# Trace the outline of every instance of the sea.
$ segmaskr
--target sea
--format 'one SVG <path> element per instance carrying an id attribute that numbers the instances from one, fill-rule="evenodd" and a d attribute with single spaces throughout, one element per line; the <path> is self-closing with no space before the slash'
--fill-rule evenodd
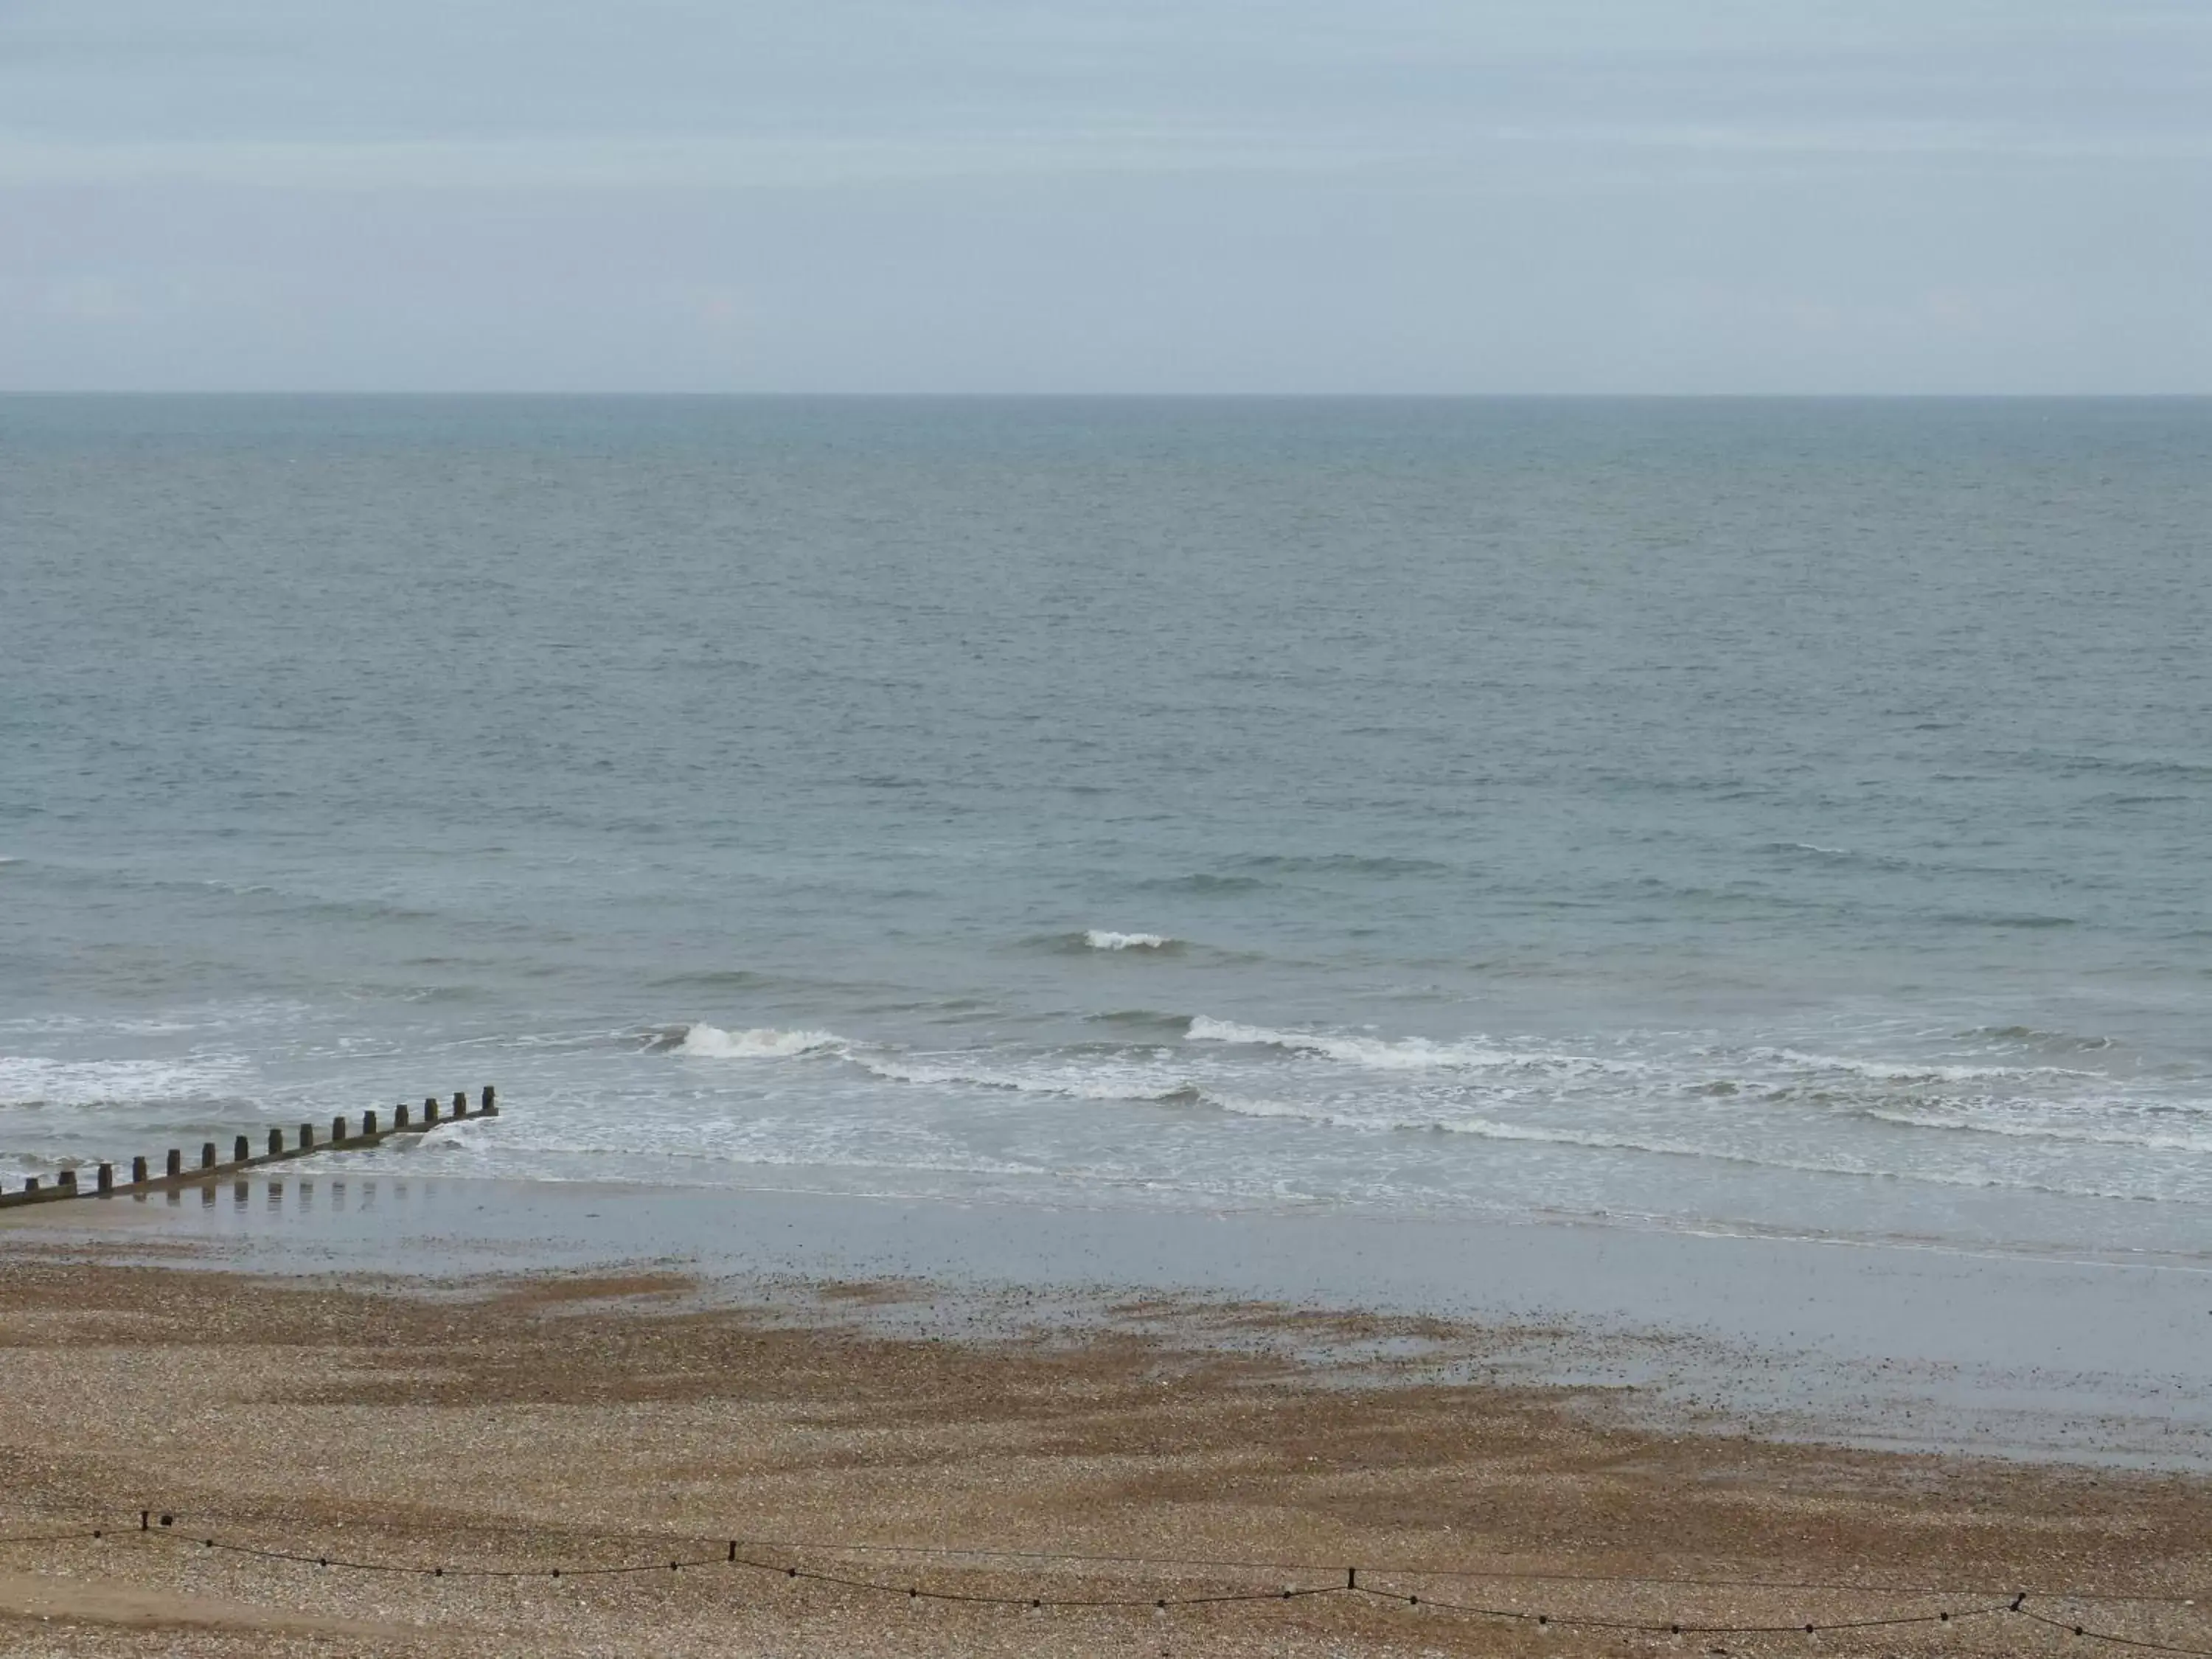
<path id="1" fill-rule="evenodd" d="M 1443 1216 L 2212 1264 L 2212 401 L 291 398 L 0 398 L 0 1181 L 496 1085 L 503 1113 L 356 1158 L 466 1181 L 610 1182 L 1072 1208 Z"/>

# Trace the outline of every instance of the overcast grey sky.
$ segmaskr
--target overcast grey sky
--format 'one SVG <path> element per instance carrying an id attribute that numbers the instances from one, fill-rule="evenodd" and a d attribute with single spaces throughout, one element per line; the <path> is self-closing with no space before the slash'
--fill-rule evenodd
<path id="1" fill-rule="evenodd" d="M 1580 392 L 2212 392 L 2212 0 L 0 0 L 0 387 L 20 389 Z"/>

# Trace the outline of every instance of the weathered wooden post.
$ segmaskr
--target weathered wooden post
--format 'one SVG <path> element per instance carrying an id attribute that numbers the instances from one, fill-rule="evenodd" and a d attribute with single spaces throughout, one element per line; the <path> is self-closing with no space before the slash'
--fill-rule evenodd
<path id="1" fill-rule="evenodd" d="M 180 1150 L 173 1148 L 167 1152 L 166 1172 L 167 1176 L 173 1178 L 179 1176 L 182 1171 L 182 1158 Z"/>
<path id="2" fill-rule="evenodd" d="M 408 1129 L 410 1122 L 409 1106 L 403 1102 L 395 1108 L 395 1128 L 400 1130 Z"/>
<path id="3" fill-rule="evenodd" d="M 269 1156 L 272 1158 L 281 1156 L 284 1150 L 283 1132 L 279 1128 L 271 1128 L 269 1132 L 267 1144 Z"/>
<path id="4" fill-rule="evenodd" d="M 426 1097 L 423 1105 L 423 1121 L 426 1126 L 434 1126 L 439 1121 L 440 1105 L 435 1097 Z"/>
<path id="5" fill-rule="evenodd" d="M 314 1128 L 312 1123 L 304 1122 L 299 1126 L 297 1146 L 302 1152 L 312 1151 L 314 1146 Z"/>
<path id="6" fill-rule="evenodd" d="M 36 1193 L 40 1189 L 40 1182 L 39 1178 L 35 1176 L 29 1176 L 26 1178 L 24 1190 L 27 1194 Z"/>
<path id="7" fill-rule="evenodd" d="M 452 1114 L 456 1118 L 465 1118 L 468 1114 L 468 1097 L 465 1091 L 458 1091 L 453 1093 L 452 1103 Z"/>
<path id="8" fill-rule="evenodd" d="M 216 1167 L 217 1163 L 216 1145 L 213 1142 L 204 1143 L 201 1157 L 200 1166 L 203 1170 L 210 1170 Z"/>
<path id="9" fill-rule="evenodd" d="M 252 1157 L 250 1139 L 242 1133 L 234 1138 L 233 1163 L 242 1164 L 249 1162 Z"/>
<path id="10" fill-rule="evenodd" d="M 334 1144 L 343 1142 L 348 1137 L 347 1120 L 343 1115 L 333 1117 L 331 1139 Z"/>
<path id="11" fill-rule="evenodd" d="M 149 1161 L 143 1156 L 136 1156 L 132 1163 L 132 1184 L 143 1185 L 149 1179 Z"/>
<path id="12" fill-rule="evenodd" d="M 487 1085 L 483 1087 L 481 1093 L 481 1115 L 495 1115 L 497 1112 L 494 1086 Z"/>
<path id="13" fill-rule="evenodd" d="M 67 1190 L 71 1196 L 75 1195 L 76 1179 L 74 1169 L 66 1169 L 59 1172 L 58 1178 L 58 1186 Z"/>
<path id="14" fill-rule="evenodd" d="M 366 1139 L 374 1139 L 378 1134 L 378 1114 L 372 1109 L 364 1112 L 362 1119 L 362 1136 Z"/>
<path id="15" fill-rule="evenodd" d="M 114 1188 L 114 1169 L 111 1163 L 102 1163 L 98 1167 L 96 1177 L 96 1189 L 100 1195 L 111 1195 Z"/>

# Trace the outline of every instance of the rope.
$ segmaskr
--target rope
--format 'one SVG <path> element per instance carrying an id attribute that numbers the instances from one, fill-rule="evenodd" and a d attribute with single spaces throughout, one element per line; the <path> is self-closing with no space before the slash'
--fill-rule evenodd
<path id="1" fill-rule="evenodd" d="M 2118 1593 L 2010 1592 L 1984 1605 L 1858 1619 L 1741 1624 L 1603 1618 L 1594 1614 L 1547 1613 L 1425 1596 L 1386 1582 L 1361 1582 L 1364 1571 L 1384 1578 L 1492 1578 L 1632 1586 L 1681 1585 L 1915 1596 L 1984 1595 L 1977 1592 L 1802 1581 L 1650 1577 L 1400 1567 L 1366 1569 L 1210 1558 L 1104 1554 L 981 1547 L 806 1544 L 731 1539 L 720 1554 L 670 1556 L 611 1565 L 514 1567 L 374 1560 L 261 1546 L 176 1528 L 174 1516 L 147 1510 L 135 1529 L 94 1528 L 50 1533 L 0 1534 L 0 1545 L 95 1541 L 155 1541 L 240 1558 L 353 1571 L 417 1577 L 508 1580 L 594 1578 L 735 1567 L 758 1575 L 920 1601 L 1036 1609 L 1170 1611 L 1182 1608 L 1346 1596 L 1539 1627 L 1659 1635 L 1803 1635 L 1948 1624 L 2008 1615 L 2090 1641 L 2155 1653 L 2212 1659 L 2212 1648 L 2187 1646 L 2100 1630 L 2030 1607 L 2027 1602 L 2118 1601 L 2163 1604 L 2187 1598 Z M 1086 1596 L 956 1590 L 908 1581 L 830 1571 L 745 1552 L 907 1553 L 921 1558 L 1046 1561 L 1114 1567 L 1149 1566 L 1202 1571 L 1342 1572 L 1343 1582 L 1199 1593 Z"/>
<path id="2" fill-rule="evenodd" d="M 2194 1656 L 2198 1659 L 2212 1654 L 2212 1649 L 2185 1647 L 2094 1630 L 2071 1621 L 2049 1617 L 2016 1603 L 2007 1610 L 2035 1623 L 2068 1632 L 2073 1636 L 2124 1647 L 2174 1655 Z"/>
<path id="3" fill-rule="evenodd" d="M 1557 1570 L 1455 1568 L 1399 1563 L 1379 1563 L 1361 1570 L 1393 1577 L 1692 1588 L 1747 1589 L 1926 1596 L 1955 1595 L 2008 1599 L 2018 1593 L 2015 1587 L 1871 1583 L 1863 1582 L 1714 1576 L 1607 1574 Z M 739 1538 L 744 1547 L 823 1553 L 878 1553 L 945 1559 L 1035 1560 L 1079 1564 L 1291 1572 L 1340 1571 L 1330 1563 L 1248 1559 L 1094 1553 L 966 1546 L 912 1546 L 861 1543 L 842 1544 L 817 1540 Z M 2189 1605 L 2212 1599 L 2212 1591 L 2185 1593 L 2102 1592 L 2054 1589 L 2037 1592 L 2039 1600 Z"/>

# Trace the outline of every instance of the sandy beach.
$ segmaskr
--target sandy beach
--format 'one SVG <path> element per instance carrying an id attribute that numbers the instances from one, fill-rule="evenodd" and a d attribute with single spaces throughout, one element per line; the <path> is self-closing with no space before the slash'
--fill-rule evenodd
<path id="1" fill-rule="evenodd" d="M 167 1220 L 167 1206 L 112 1206 L 96 1240 L 60 1206 L 0 1228 L 0 1646 L 21 1654 L 1332 1654 L 2085 1652 L 2071 1629 L 2212 1650 L 2212 1607 L 2194 1605 L 2212 1534 L 2212 1490 L 2186 1471 L 1820 1446 L 1729 1431 L 1661 1391 L 1512 1381 L 1533 1328 L 1159 1288 L 1073 1296 L 1035 1281 L 727 1273 L 674 1262 L 599 1268 L 508 1260 L 466 1240 L 455 1209 L 416 1211 L 404 1275 L 305 1253 L 289 1276 Z"/>

